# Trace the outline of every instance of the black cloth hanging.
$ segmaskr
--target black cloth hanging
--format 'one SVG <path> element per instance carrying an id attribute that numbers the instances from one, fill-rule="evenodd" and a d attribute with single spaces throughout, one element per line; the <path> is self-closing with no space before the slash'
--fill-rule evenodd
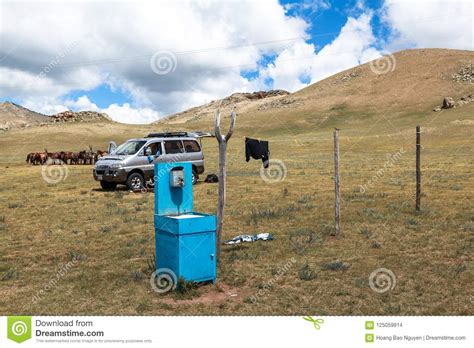
<path id="1" fill-rule="evenodd" d="M 268 141 L 258 140 L 249 138 L 245 138 L 245 154 L 247 163 L 251 158 L 258 160 L 261 159 L 265 168 L 268 168 L 269 164 L 269 158 L 270 154 Z"/>

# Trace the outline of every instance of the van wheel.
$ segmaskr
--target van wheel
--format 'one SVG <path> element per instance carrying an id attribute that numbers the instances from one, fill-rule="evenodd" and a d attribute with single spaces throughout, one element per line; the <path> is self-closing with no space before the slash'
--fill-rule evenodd
<path id="1" fill-rule="evenodd" d="M 196 171 L 194 169 L 192 172 L 192 183 L 193 185 L 197 184 L 199 177 Z"/>
<path id="2" fill-rule="evenodd" d="M 129 190 L 136 191 L 137 191 L 141 190 L 144 186 L 144 180 L 143 176 L 139 173 L 132 173 L 128 178 L 126 184 Z"/>
<path id="3" fill-rule="evenodd" d="M 101 179 L 100 184 L 102 188 L 102 189 L 107 190 L 114 190 L 116 188 L 117 184 L 118 183 L 112 182 L 110 182 L 102 180 Z"/>

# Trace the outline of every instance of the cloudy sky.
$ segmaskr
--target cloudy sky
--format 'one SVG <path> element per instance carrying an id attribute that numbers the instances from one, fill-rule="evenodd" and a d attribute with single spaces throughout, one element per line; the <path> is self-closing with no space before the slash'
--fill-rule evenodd
<path id="1" fill-rule="evenodd" d="M 340 71 L 379 57 L 383 54 L 409 48 L 450 48 L 474 50 L 474 6 L 472 0 L 367 0 L 329 1 L 325 0 L 285 1 L 270 0 L 225 1 L 74 1 L 18 1 L 0 0 L 0 101 L 9 100 L 46 114 L 52 114 L 66 110 L 93 110 L 106 112 L 115 120 L 127 123 L 148 123 L 167 115 L 241 91 L 284 89 L 292 92 Z"/>

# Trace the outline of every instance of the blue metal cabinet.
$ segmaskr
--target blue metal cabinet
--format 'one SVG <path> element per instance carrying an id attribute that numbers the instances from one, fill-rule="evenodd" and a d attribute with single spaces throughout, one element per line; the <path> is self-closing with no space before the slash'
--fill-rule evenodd
<path id="1" fill-rule="evenodd" d="M 178 279 L 182 278 L 187 281 L 193 281 L 198 282 L 211 281 L 215 282 L 216 276 L 216 261 L 215 257 L 216 249 L 216 216 L 193 212 L 192 171 L 191 163 L 160 162 L 155 164 L 155 213 L 154 218 L 156 249 L 156 269 L 167 268 L 173 271 Z M 177 174 L 176 171 L 183 171 Z"/>
<path id="2" fill-rule="evenodd" d="M 215 232 L 216 222 L 215 216 L 195 213 L 178 216 L 155 216 L 156 256 L 156 268 L 167 268 L 172 270 L 178 278 L 182 277 L 186 281 L 204 282 L 205 281 L 215 281 L 216 275 L 216 262 L 215 258 L 216 246 Z M 194 217 L 187 217 L 192 214 Z"/>

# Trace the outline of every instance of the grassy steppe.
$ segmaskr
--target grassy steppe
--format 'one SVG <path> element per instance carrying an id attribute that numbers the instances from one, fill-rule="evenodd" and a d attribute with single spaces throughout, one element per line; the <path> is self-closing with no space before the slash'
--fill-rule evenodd
<path id="1" fill-rule="evenodd" d="M 238 117 L 236 132 L 228 145 L 228 199 L 226 209 L 224 239 L 243 233 L 272 232 L 275 241 L 223 247 L 217 287 L 206 285 L 184 294 L 158 294 L 152 291 L 149 281 L 149 259 L 154 252 L 153 194 L 128 193 L 125 189 L 105 193 L 91 177 L 92 166 L 67 166 L 67 178 L 56 184 L 49 184 L 43 180 L 40 166 L 28 166 L 24 161 L 27 153 L 47 147 L 49 151 L 85 149 L 89 144 L 104 149 L 109 140 L 120 141 L 145 134 L 154 127 L 113 124 L 77 124 L 16 130 L 0 136 L 0 314 L 191 314 L 251 314 L 392 315 L 422 314 L 429 315 L 472 314 L 473 299 L 472 284 L 473 274 L 472 251 L 474 226 L 473 201 L 473 124 L 474 104 L 436 113 L 429 110 L 409 111 L 333 108 L 324 118 L 303 109 L 286 118 L 284 110 L 255 118 L 251 113 Z M 268 184 L 260 176 L 260 162 L 244 160 L 244 135 L 270 140 L 271 158 L 281 160 L 286 168 L 285 179 Z M 335 125 L 341 128 L 342 236 L 331 236 L 333 225 L 333 176 L 332 130 Z M 423 127 L 422 142 L 423 195 L 421 213 L 414 212 L 414 130 L 417 123 Z M 194 189 L 196 211 L 215 213 L 218 185 L 200 182 Z M 380 294 L 369 288 L 369 275 L 378 268 L 389 268 L 397 278 L 394 289 Z M 215 139 L 204 139 L 206 173 L 217 173 L 217 144 Z M 212 129 L 212 123 L 203 122 L 182 128 Z M 75 259 L 71 268 L 58 277 L 58 269 Z M 380 171 L 397 152 L 401 153 L 390 168 Z M 52 279 L 58 279 L 55 285 L 38 295 Z M 375 177 L 362 194 L 359 187 Z"/>

